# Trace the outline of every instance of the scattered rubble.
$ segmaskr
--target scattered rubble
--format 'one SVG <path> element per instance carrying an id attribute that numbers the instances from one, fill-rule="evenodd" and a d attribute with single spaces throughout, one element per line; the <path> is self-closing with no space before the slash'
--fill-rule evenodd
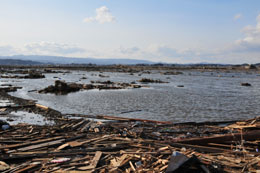
<path id="1" fill-rule="evenodd" d="M 143 87 L 141 85 L 125 83 L 117 83 L 109 81 L 102 82 L 98 81 L 91 81 L 92 84 L 85 84 L 71 83 L 67 83 L 63 81 L 57 80 L 56 82 L 55 80 L 55 85 L 51 85 L 46 88 L 43 89 L 38 91 L 40 93 L 46 93 L 63 94 L 67 94 L 71 92 L 75 92 L 81 90 L 88 90 L 95 89 L 102 90 L 107 89 L 105 90 L 112 89 L 120 89 L 135 88 L 139 88 Z"/>
<path id="2" fill-rule="evenodd" d="M 173 124 L 170 122 L 163 122 L 107 116 L 100 116 L 96 118 L 110 120 L 105 122 L 95 121 L 88 120 L 89 116 L 82 115 L 83 119 L 70 119 L 64 118 L 59 120 L 59 125 L 47 126 L 42 126 L 23 124 L 14 125 L 11 130 L 0 131 L 1 136 L 0 147 L 1 154 L 0 158 L 3 163 L 10 166 L 5 169 L 11 172 L 17 171 L 24 172 L 55 172 L 75 171 L 108 172 L 114 171 L 121 172 L 189 172 L 234 172 L 249 171 L 254 172 L 260 168 L 259 161 L 258 144 L 260 123 L 259 119 L 255 119 L 233 123 L 222 122 L 208 123 L 193 123 Z M 222 127 L 219 125 L 228 123 L 229 125 Z"/>
<path id="3" fill-rule="evenodd" d="M 177 85 L 177 87 L 184 87 L 184 85 Z"/>
<path id="4" fill-rule="evenodd" d="M 102 78 L 109 78 L 109 76 L 100 74 L 98 76 Z"/>
<path id="5" fill-rule="evenodd" d="M 1 78 L 9 78 L 24 79 L 36 79 L 45 78 L 45 76 L 39 72 L 33 71 L 29 71 L 28 75 L 1 75 Z"/>
<path id="6" fill-rule="evenodd" d="M 249 83 L 241 83 L 241 86 L 248 86 L 246 87 L 251 86 L 253 86 Z"/>
<path id="7" fill-rule="evenodd" d="M 81 84 L 71 83 L 67 83 L 63 81 L 57 80 L 55 81 L 55 85 L 51 85 L 44 89 L 40 90 L 39 89 L 39 93 L 49 93 L 62 94 L 66 94 L 71 92 L 75 92 L 78 91 L 83 88 L 83 85 Z"/>
<path id="8" fill-rule="evenodd" d="M 14 110 L 18 111 L 20 110 L 40 114 L 56 122 L 52 125 L 39 125 L 23 124 L 11 125 L 4 121 L 0 121 L 1 128 L 0 129 L 0 172 L 7 172 L 123 172 L 257 172 L 260 168 L 259 140 L 260 136 L 260 118 L 256 118 L 242 121 L 218 122 L 211 122 L 195 123 L 195 122 L 175 124 L 171 122 L 157 121 L 101 115 L 97 116 L 83 115 L 64 115 L 57 111 L 43 105 L 37 104 L 35 101 L 18 98 L 11 96 L 7 93 L 13 90 L 11 86 L 7 85 L 0 89 L 0 99 L 3 100 L 0 112 L 4 114 Z M 97 81 L 90 84 L 79 84 L 56 81 L 54 86 L 50 90 L 51 92 L 63 93 L 63 90 L 74 92 L 83 89 L 111 89 L 115 87 L 122 89 L 126 87 L 142 87 L 142 85 L 120 83 L 116 83 L 111 81 Z"/>
<path id="9" fill-rule="evenodd" d="M 14 86 L 10 85 L 12 86 L 2 86 L 4 85 L 0 86 L 0 91 L 9 92 L 14 92 L 18 90 L 18 89 L 22 89 L 22 87 L 18 87 Z"/>
<path id="10" fill-rule="evenodd" d="M 183 72 L 175 71 L 169 71 L 165 72 L 161 72 L 160 74 L 165 75 L 178 75 L 183 74 Z"/>
<path id="11" fill-rule="evenodd" d="M 191 123 L 185 123 L 173 124 L 172 122 L 158 121 L 100 115 L 96 116 L 84 115 L 65 115 L 43 105 L 37 104 L 34 101 L 17 98 L 9 95 L 5 92 L 0 90 L 0 99 L 5 100 L 10 99 L 14 104 L 2 106 L 2 111 L 15 110 L 22 110 L 41 114 L 48 118 L 55 120 L 55 124 L 39 126 L 41 125 L 24 124 L 10 125 L 5 122 L 1 122 L 2 128 L 0 128 L 0 171 L 5 172 L 64 172 L 68 171 L 73 172 L 109 172 L 113 171 L 120 172 L 255 172 L 260 169 L 259 161 L 260 161 L 259 147 L 260 129 L 260 118 L 251 119 L 243 121 Z M 113 83 L 107 81 L 104 83 Z M 57 85 L 63 85 L 58 82 Z M 103 121 L 96 121 L 99 119 Z"/>
<path id="12" fill-rule="evenodd" d="M 84 79 L 88 79 L 86 77 L 82 77 L 79 79 L 83 80 Z"/>
<path id="13" fill-rule="evenodd" d="M 138 81 L 138 82 L 145 83 L 168 83 L 170 82 L 165 82 L 160 80 L 156 80 L 147 78 L 143 78 L 139 80 Z"/>

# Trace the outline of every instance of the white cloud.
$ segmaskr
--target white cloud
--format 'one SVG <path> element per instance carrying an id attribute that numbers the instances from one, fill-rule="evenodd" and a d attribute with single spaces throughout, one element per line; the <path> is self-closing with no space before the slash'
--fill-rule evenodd
<path id="1" fill-rule="evenodd" d="M 238 20 L 242 18 L 242 14 L 237 14 L 234 16 L 234 20 Z"/>
<path id="2" fill-rule="evenodd" d="M 38 43 L 33 43 L 27 44 L 26 43 L 24 52 L 31 54 L 36 54 L 53 55 L 69 55 L 71 54 L 84 52 L 85 50 L 76 46 L 65 44 L 60 44 L 52 42 L 42 42 Z"/>
<path id="3" fill-rule="evenodd" d="M 187 48 L 183 49 L 179 49 L 173 46 L 167 45 L 152 45 L 154 46 L 150 47 L 150 52 L 152 52 L 158 56 L 162 56 L 170 58 L 183 57 L 183 58 L 190 57 L 197 57 L 202 55 L 205 54 L 205 51 L 197 49 Z"/>
<path id="4" fill-rule="evenodd" d="M 150 44 L 152 45 L 142 47 L 132 46 L 134 47 L 123 48 L 122 46 L 119 48 L 110 52 L 108 56 L 119 58 L 128 58 L 143 59 L 150 60 L 156 62 L 164 62 L 181 63 L 202 62 L 204 57 L 208 56 L 208 54 L 206 54 L 206 51 L 195 49 L 179 49 L 172 45 L 159 44 Z"/>
<path id="5" fill-rule="evenodd" d="M 158 46 L 156 52 L 157 53 L 162 56 L 171 57 L 178 57 L 179 55 L 176 49 L 168 46 L 162 45 L 164 46 Z"/>
<path id="6" fill-rule="evenodd" d="M 244 38 L 240 39 L 235 42 L 235 45 L 234 50 L 239 51 L 257 52 L 260 52 L 260 14 L 259 14 L 256 19 L 257 23 L 256 22 L 256 26 L 250 26 L 252 25 L 247 26 L 242 30 L 245 35 Z"/>
<path id="7" fill-rule="evenodd" d="M 88 17 L 83 20 L 83 22 L 97 22 L 102 24 L 107 22 L 108 23 L 113 22 L 115 21 L 115 17 L 111 14 L 110 10 L 105 6 L 103 6 L 101 7 L 96 9 L 96 16 L 94 17 Z"/>
<path id="8" fill-rule="evenodd" d="M 140 50 L 140 48 L 136 47 L 137 46 L 129 48 L 125 48 L 121 46 L 119 49 L 120 53 L 125 54 L 134 54 L 139 52 Z"/>
<path id="9" fill-rule="evenodd" d="M 0 45 L 0 56 L 4 56 L 15 55 L 17 52 L 17 50 L 13 47 L 9 45 Z"/>

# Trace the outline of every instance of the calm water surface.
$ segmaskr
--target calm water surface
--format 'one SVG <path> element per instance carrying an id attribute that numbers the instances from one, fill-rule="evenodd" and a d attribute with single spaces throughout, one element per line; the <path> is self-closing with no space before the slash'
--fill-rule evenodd
<path id="1" fill-rule="evenodd" d="M 154 70 L 151 74 L 143 74 L 140 77 L 137 73 L 133 75 L 126 73 L 101 73 L 109 78 L 102 78 L 98 77 L 99 72 L 93 72 L 75 71 L 71 73 L 46 74 L 46 79 L 0 79 L 1 84 L 9 83 L 15 86 L 20 86 L 25 87 L 11 94 L 15 96 L 29 99 L 38 100 L 38 103 L 51 107 L 65 113 L 76 113 L 92 115 L 96 115 L 100 114 L 157 120 L 164 121 L 180 122 L 195 121 L 199 122 L 204 121 L 217 121 L 232 120 L 252 118 L 260 115 L 260 76 L 256 73 L 226 73 L 208 72 L 186 71 L 181 75 L 162 75 Z M 148 84 L 150 88 L 115 90 L 104 90 L 100 91 L 96 90 L 82 91 L 66 95 L 42 94 L 35 92 L 27 92 L 31 90 L 38 90 L 53 84 L 55 80 L 60 79 L 70 82 L 85 83 L 90 83 L 91 80 L 95 80 L 103 81 L 110 80 L 114 82 L 130 82 L 138 80 L 144 77 L 170 82 L 165 84 Z M 252 84 L 252 87 L 244 87 L 240 85 L 243 81 Z M 184 85 L 184 87 L 176 87 L 179 85 Z M 88 79 L 80 79 L 85 76 Z"/>

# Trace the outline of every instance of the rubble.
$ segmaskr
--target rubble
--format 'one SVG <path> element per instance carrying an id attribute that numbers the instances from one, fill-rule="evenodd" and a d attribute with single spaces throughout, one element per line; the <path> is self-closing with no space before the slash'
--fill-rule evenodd
<path id="1" fill-rule="evenodd" d="M 3 98 L 8 99 L 15 103 L 14 105 L 2 107 L 3 111 L 14 110 L 22 110 L 31 112 L 40 113 L 46 117 L 56 121 L 53 125 L 43 125 L 21 124 L 13 125 L 7 128 L 8 123 L 3 122 L 4 128 L 0 128 L 0 161 L 0 170 L 3 172 L 64 172 L 68 171 L 73 172 L 141 172 L 255 172 L 260 169 L 259 160 L 260 118 L 251 119 L 243 121 L 191 123 L 183 123 L 175 124 L 170 122 L 130 118 L 102 115 L 95 116 L 85 115 L 65 115 L 43 105 L 38 104 L 33 101 L 13 97 L 2 91 L 0 95 Z M 111 83 L 111 81 L 106 81 L 103 83 Z"/>
<path id="2" fill-rule="evenodd" d="M 143 87 L 141 85 L 125 83 L 121 83 L 117 82 L 117 83 L 109 81 L 99 82 L 101 81 L 91 81 L 92 84 L 85 84 L 71 83 L 67 83 L 64 81 L 56 80 L 55 83 L 55 85 L 51 85 L 46 88 L 43 89 L 38 91 L 40 93 L 46 93 L 63 94 L 67 94 L 71 92 L 74 92 L 82 90 L 87 90 L 96 89 L 100 90 L 107 89 L 105 90 L 112 89 L 120 89 L 135 88 L 139 88 Z"/>
<path id="3" fill-rule="evenodd" d="M 249 83 L 241 83 L 241 86 L 248 86 L 246 87 L 253 86 Z"/>
<path id="4" fill-rule="evenodd" d="M 33 71 L 29 71 L 27 75 L 1 75 L 1 78 L 9 78 L 24 79 L 38 79 L 45 78 L 45 76 L 39 72 Z"/>
<path id="5" fill-rule="evenodd" d="M 42 126 L 23 124 L 14 125 L 11 130 L 0 131 L 1 136 L 0 147 L 1 154 L 0 158 L 7 172 L 21 171 L 26 172 L 54 172 L 79 171 L 102 172 L 186 172 L 230 172 L 255 171 L 260 168 L 259 161 L 258 144 L 260 123 L 259 119 L 254 119 L 246 121 L 238 122 L 222 127 L 218 125 L 227 123 L 225 122 L 220 122 L 213 125 L 210 123 L 192 123 L 174 124 L 170 122 L 163 122 L 138 119 L 132 119 L 108 116 L 100 116 L 96 118 L 110 119 L 110 121 L 97 121 L 89 120 L 85 114 L 85 118 L 75 119 L 61 118 L 58 125 L 48 126 Z"/>
<path id="6" fill-rule="evenodd" d="M 18 87 L 10 85 L 11 86 L 2 86 L 0 87 L 0 91 L 9 92 L 14 92 L 18 90 L 18 89 L 22 89 L 22 87 Z"/>
<path id="7" fill-rule="evenodd" d="M 168 83 L 170 82 L 165 82 L 160 80 L 156 80 L 147 78 L 143 78 L 139 80 L 138 81 L 138 82 L 145 83 Z"/>
<path id="8" fill-rule="evenodd" d="M 183 72 L 177 71 L 169 71 L 165 72 L 161 72 L 160 74 L 165 75 L 178 75 L 183 74 Z"/>
<path id="9" fill-rule="evenodd" d="M 101 74 L 97 75 L 102 78 L 109 78 L 109 76 Z"/>
<path id="10" fill-rule="evenodd" d="M 71 92 L 75 92 L 78 91 L 83 88 L 83 85 L 82 84 L 70 83 L 69 84 L 63 81 L 57 80 L 55 81 L 55 85 L 51 85 L 44 89 L 40 90 L 39 89 L 39 93 L 49 93 L 62 94 L 66 94 Z"/>
<path id="11" fill-rule="evenodd" d="M 6 100 L 1 107 L 1 113 L 7 113 L 11 111 L 17 111 L 21 110 L 40 114 L 56 122 L 52 125 L 39 125 L 25 124 L 9 125 L 8 122 L 0 121 L 0 171 L 3 172 L 256 172 L 260 170 L 260 156 L 259 152 L 260 134 L 260 117 L 247 120 L 223 122 L 206 122 L 198 123 L 192 122 L 176 124 L 172 122 L 119 117 L 103 115 L 94 116 L 88 115 L 66 115 L 46 106 L 39 104 L 35 101 L 18 98 L 8 95 L 8 92 L 13 91 L 12 86 L 7 85 L 5 88 L 0 88 L 0 99 Z M 69 83 L 58 81 L 49 91 L 60 93 L 64 90 L 73 92 L 85 89 L 114 89 L 116 86 L 119 89 L 139 87 L 144 86 L 130 83 L 118 83 L 110 81 L 94 81 L 90 84 L 81 84 Z"/>
<path id="12" fill-rule="evenodd" d="M 184 85 L 177 85 L 177 87 L 184 87 Z"/>

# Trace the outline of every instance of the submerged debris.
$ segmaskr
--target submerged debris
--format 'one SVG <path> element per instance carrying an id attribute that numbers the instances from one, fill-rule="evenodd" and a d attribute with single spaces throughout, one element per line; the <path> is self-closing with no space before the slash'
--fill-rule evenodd
<path id="1" fill-rule="evenodd" d="M 0 87 L 0 91 L 9 92 L 14 92 L 18 90 L 18 89 L 22 89 L 22 87 L 18 87 L 14 86 L 10 85 L 12 86 L 2 86 Z"/>
<path id="2" fill-rule="evenodd" d="M 139 80 L 138 81 L 138 82 L 145 83 L 168 83 L 170 82 L 165 82 L 160 80 L 156 80 L 147 78 L 143 78 Z"/>
<path id="3" fill-rule="evenodd" d="M 135 88 L 139 88 L 143 87 L 141 85 L 125 83 L 117 83 L 109 81 L 102 82 L 98 81 L 97 82 L 91 81 L 92 84 L 85 84 L 71 83 L 67 83 L 64 81 L 57 80 L 56 82 L 55 80 L 55 85 L 51 85 L 46 88 L 43 89 L 38 91 L 40 93 L 48 93 L 63 94 L 67 94 L 71 92 L 75 92 L 81 90 L 86 90 L 97 89 L 101 90 L 106 89 L 120 89 Z"/>
<path id="4" fill-rule="evenodd" d="M 249 83 L 241 83 L 241 86 L 253 86 Z"/>
<path id="5" fill-rule="evenodd" d="M 161 72 L 160 74 L 165 75 L 178 75 L 183 74 L 183 72 L 175 71 L 169 71 L 165 72 Z"/>
<path id="6" fill-rule="evenodd" d="M 67 115 L 56 112 L 50 108 L 36 103 L 32 101 L 13 97 L 2 91 L 0 94 L 2 100 L 8 100 L 16 104 L 4 105 L 0 111 L 5 112 L 9 110 L 25 110 L 36 113 L 41 112 L 44 116 L 55 119 L 56 124 L 43 126 L 27 124 L 19 124 L 10 126 L 5 122 L 1 123 L 0 134 L 0 161 L 0 171 L 13 172 L 64 172 L 69 171 L 88 172 L 109 172 L 113 171 L 120 172 L 255 172 L 260 169 L 259 159 L 260 118 L 257 118 L 245 121 L 231 122 L 182 123 L 176 124 L 169 122 L 148 120 L 101 115 L 97 116 L 79 115 L 70 115 L 71 118 Z M 56 84 L 62 88 L 64 83 L 57 82 Z M 92 119 L 102 119 L 102 121 L 93 121 Z M 112 82 L 105 81 L 107 84 Z"/>
<path id="7" fill-rule="evenodd" d="M 79 91 L 79 90 L 84 87 L 83 86 L 82 84 L 71 83 L 67 83 L 63 81 L 57 80 L 55 81 L 55 85 L 51 85 L 46 88 L 39 91 L 39 93 L 48 93 L 63 94 L 67 94 L 67 93 Z"/>
<path id="8" fill-rule="evenodd" d="M 108 78 L 110 77 L 105 75 L 99 74 L 98 76 L 102 78 Z"/>
<path id="9" fill-rule="evenodd" d="M 34 71 L 30 71 L 29 70 L 28 75 L 2 75 L 1 78 L 10 78 L 25 79 L 36 79 L 45 78 L 45 76 L 39 72 Z"/>
<path id="10" fill-rule="evenodd" d="M 259 144 L 260 134 L 260 118 L 235 122 L 224 122 L 184 123 L 174 124 L 170 122 L 157 121 L 101 115 L 97 116 L 79 115 L 65 115 L 41 104 L 36 104 L 35 101 L 16 98 L 5 93 L 12 90 L 11 86 L 6 85 L 6 89 L 0 89 L 1 105 L 0 116 L 3 116 L 10 111 L 25 111 L 42 114 L 46 117 L 51 118 L 57 123 L 42 126 L 29 124 L 24 124 L 10 125 L 4 121 L 0 121 L 0 172 L 7 172 L 123 172 L 257 172 L 260 168 Z M 45 90 L 54 93 L 64 93 L 92 89 L 119 89 L 139 87 L 144 86 L 131 83 L 118 83 L 110 81 L 98 81 L 87 84 L 68 83 L 61 81 L 56 81 L 55 85 Z M 103 121 L 96 121 L 99 119 Z"/>
<path id="11" fill-rule="evenodd" d="M 177 85 L 177 87 L 184 87 L 184 85 Z"/>

